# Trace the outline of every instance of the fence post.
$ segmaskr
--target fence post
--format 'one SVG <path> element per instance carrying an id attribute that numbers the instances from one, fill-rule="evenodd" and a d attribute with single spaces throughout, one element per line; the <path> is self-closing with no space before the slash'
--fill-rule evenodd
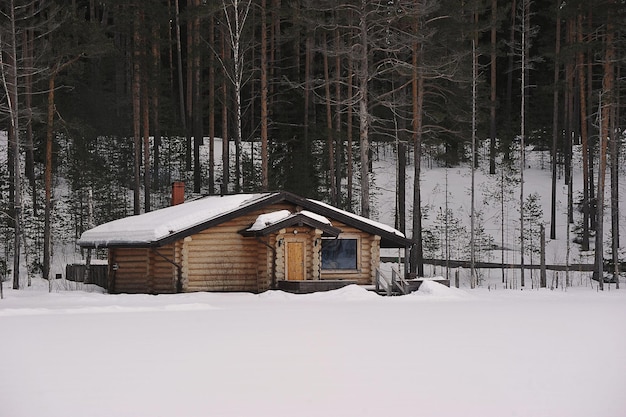
<path id="1" fill-rule="evenodd" d="M 378 294 L 380 287 L 380 271 L 377 267 L 375 274 L 375 289 Z"/>
<path id="2" fill-rule="evenodd" d="M 540 237 L 541 241 L 540 246 L 540 287 L 544 289 L 547 285 L 546 274 L 545 251 L 545 244 L 546 246 L 545 237 L 545 228 L 542 223 L 540 226 Z"/>

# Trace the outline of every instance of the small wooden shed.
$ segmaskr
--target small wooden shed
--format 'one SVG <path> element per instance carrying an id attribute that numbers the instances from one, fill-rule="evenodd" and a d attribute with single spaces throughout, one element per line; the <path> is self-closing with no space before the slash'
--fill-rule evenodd
<path id="1" fill-rule="evenodd" d="M 303 198 L 288 192 L 269 192 L 271 193 L 209 196 L 147 213 L 117 220 L 96 227 L 83 233 L 78 243 L 83 249 L 108 248 L 108 289 L 114 293 L 166 293 L 204 291 L 226 292 L 231 291 L 261 292 L 273 288 L 289 288 L 294 283 L 320 284 L 341 281 L 366 285 L 374 282 L 379 265 L 381 248 L 407 248 L 413 243 L 400 232 L 381 223 L 341 210 L 319 201 Z"/>

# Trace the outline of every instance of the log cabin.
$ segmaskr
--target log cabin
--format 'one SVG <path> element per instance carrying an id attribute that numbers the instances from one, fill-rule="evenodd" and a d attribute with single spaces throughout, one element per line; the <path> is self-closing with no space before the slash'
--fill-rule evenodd
<path id="1" fill-rule="evenodd" d="M 112 293 L 169 293 L 202 291 L 217 292 L 261 292 L 271 289 L 304 292 L 337 288 L 348 284 L 371 285 L 376 278 L 381 248 L 400 248 L 405 250 L 413 243 L 400 232 L 386 225 L 339 209 L 322 202 L 305 198 L 284 191 L 253 194 L 242 194 L 204 197 L 143 214 L 128 217 L 106 223 L 84 232 L 78 242 L 90 254 L 92 249 L 106 248 L 108 253 L 108 290 Z"/>

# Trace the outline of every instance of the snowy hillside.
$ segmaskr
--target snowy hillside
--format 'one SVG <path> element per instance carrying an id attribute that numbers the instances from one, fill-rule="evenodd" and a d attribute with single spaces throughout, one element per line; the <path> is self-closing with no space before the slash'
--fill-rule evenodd
<path id="1" fill-rule="evenodd" d="M 437 219 L 438 213 L 445 213 L 446 205 L 451 213 L 447 220 L 452 224 L 456 222 L 463 228 L 458 235 L 449 236 L 450 243 L 449 254 L 451 259 L 469 259 L 471 196 L 471 170 L 468 165 L 451 168 L 444 168 L 427 159 L 422 165 L 421 187 L 422 191 L 423 229 L 443 233 L 441 216 Z M 477 252 L 477 260 L 500 262 L 502 254 L 501 247 L 505 248 L 504 263 L 519 263 L 519 185 L 511 185 L 504 206 L 504 240 L 501 216 L 502 208 L 498 197 L 493 195 L 499 192 L 502 183 L 499 172 L 492 176 L 487 173 L 488 168 L 487 153 L 483 152 L 479 161 L 480 167 L 475 174 L 476 193 L 475 206 L 479 225 L 484 229 L 484 234 L 493 241 L 494 249 Z M 551 172 L 549 152 L 528 150 L 526 154 L 524 193 L 525 198 L 532 194 L 538 197 L 537 203 L 542 213 L 540 220 L 546 227 L 546 262 L 550 264 L 593 263 L 593 241 L 590 252 L 580 252 L 580 246 L 571 242 L 575 238 L 574 225 L 570 225 L 570 253 L 567 260 L 567 187 L 560 172 L 557 181 L 556 240 L 549 240 L 551 188 Z M 378 156 L 374 161 L 375 200 L 376 214 L 380 220 L 389 224 L 394 223 L 396 176 L 396 160 L 392 148 L 378 148 Z M 574 161 L 573 184 L 574 202 L 580 199 L 582 183 L 579 155 Z M 621 259 L 626 258 L 626 211 L 622 210 L 620 216 Z M 409 211 L 412 201 L 413 166 L 408 166 L 406 174 L 407 192 L 406 198 Z M 605 216 L 605 257 L 609 259 L 610 237 L 610 210 L 607 207 Z M 622 164 L 620 169 L 619 196 L 626 196 L 626 164 Z M 428 254 L 425 248 L 425 257 L 444 259 L 446 254 L 442 243 L 436 252 Z M 607 177 L 606 206 L 610 208 L 609 193 L 610 181 Z M 407 212 L 407 235 L 411 233 L 410 211 Z M 574 211 L 575 222 L 581 222 L 581 214 L 576 207 Z M 530 264 L 530 258 L 527 254 L 525 263 Z M 536 255 L 532 263 L 540 263 Z M 492 271 L 485 271 L 489 274 L 500 275 Z M 512 271 L 507 271 L 512 277 L 516 274 Z M 434 272 L 441 274 L 440 268 Z M 445 239 L 441 236 L 441 244 Z"/>

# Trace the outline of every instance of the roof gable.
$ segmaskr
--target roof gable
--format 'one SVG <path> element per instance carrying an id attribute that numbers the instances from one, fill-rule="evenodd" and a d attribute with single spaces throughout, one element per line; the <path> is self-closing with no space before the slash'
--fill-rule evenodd
<path id="1" fill-rule="evenodd" d="M 270 218 L 265 215 L 260 216 L 252 226 L 239 232 L 244 236 L 267 236 L 267 235 L 288 227 L 305 225 L 311 227 L 321 230 L 325 236 L 337 237 L 341 233 L 341 229 L 332 226 L 331 222 L 327 219 L 314 213 L 305 210 L 291 214 L 288 210 L 280 210 L 282 211 L 271 213 L 279 216 Z M 263 219 L 259 220 L 262 216 L 269 221 L 263 223 Z"/>

